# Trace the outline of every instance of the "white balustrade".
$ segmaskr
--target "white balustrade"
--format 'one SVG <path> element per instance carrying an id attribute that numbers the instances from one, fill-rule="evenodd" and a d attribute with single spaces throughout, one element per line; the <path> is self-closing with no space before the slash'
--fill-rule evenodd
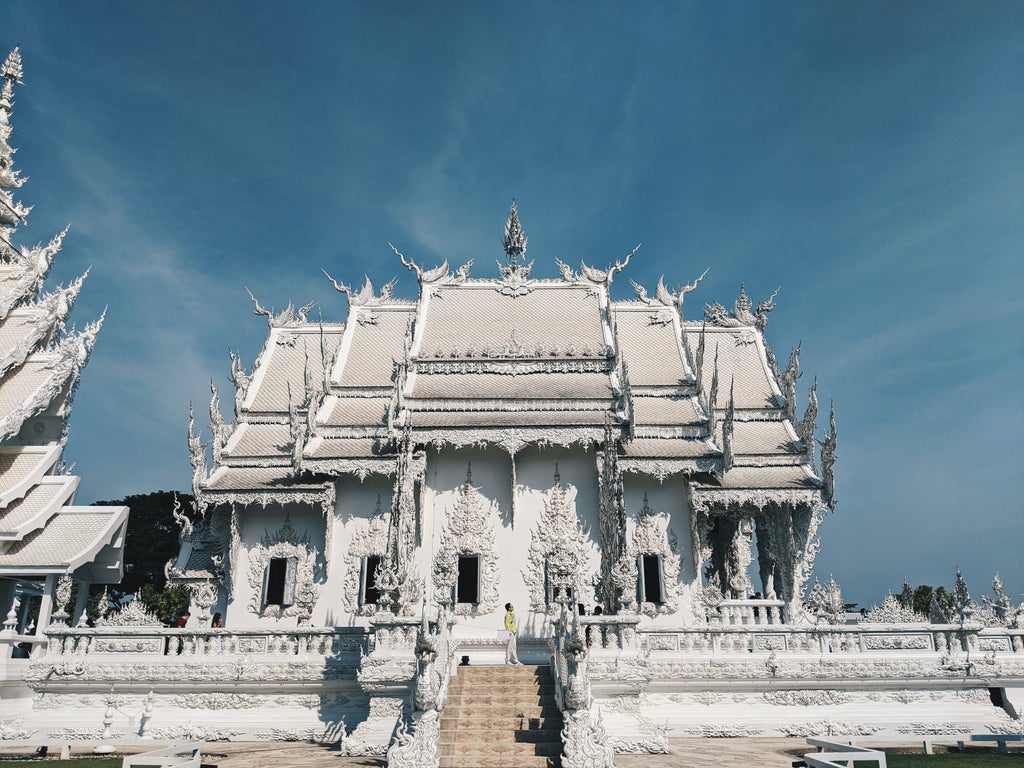
<path id="1" fill-rule="evenodd" d="M 180 629 L 156 627 L 109 627 L 91 628 L 51 626 L 46 632 L 49 638 L 48 655 L 57 656 L 113 654 L 125 654 L 155 656 L 171 655 L 185 658 L 242 655 L 324 656 L 355 655 L 368 652 L 369 631 L 361 628 L 301 628 L 268 630 L 264 629 Z"/>

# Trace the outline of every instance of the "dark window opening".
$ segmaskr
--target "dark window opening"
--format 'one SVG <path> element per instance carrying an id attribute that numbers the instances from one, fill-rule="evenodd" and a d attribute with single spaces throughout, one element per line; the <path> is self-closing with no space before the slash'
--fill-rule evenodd
<path id="1" fill-rule="evenodd" d="M 643 582 L 643 602 L 652 603 L 663 603 L 661 560 L 660 555 L 644 554 L 641 558 L 641 563 Z"/>
<path id="2" fill-rule="evenodd" d="M 381 595 L 379 588 L 377 586 L 377 571 L 381 561 L 381 557 L 376 555 L 366 556 L 364 563 L 364 576 L 363 605 L 374 605 L 378 603 Z"/>
<path id="3" fill-rule="evenodd" d="M 460 556 L 458 560 L 457 592 L 456 599 L 458 603 L 479 603 L 479 558 L 475 556 Z"/>
<path id="4" fill-rule="evenodd" d="M 288 572 L 288 558 L 271 558 L 267 570 L 265 596 L 265 605 L 284 605 L 286 583 Z"/>

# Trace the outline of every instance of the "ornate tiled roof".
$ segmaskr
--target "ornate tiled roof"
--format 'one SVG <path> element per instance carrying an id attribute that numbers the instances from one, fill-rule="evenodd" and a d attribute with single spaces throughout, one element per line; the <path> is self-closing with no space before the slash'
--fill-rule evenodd
<path id="1" fill-rule="evenodd" d="M 538 372 L 515 375 L 488 373 L 415 374 L 411 381 L 410 399 L 455 400 L 459 401 L 499 399 L 506 400 L 610 399 L 613 393 L 608 374 L 591 372 L 566 374 Z"/>
<path id="2" fill-rule="evenodd" d="M 0 446 L 0 507 L 5 507 L 15 500 L 23 497 L 53 466 L 59 458 L 60 448 L 56 444 L 47 446 Z"/>
<path id="3" fill-rule="evenodd" d="M 290 457 L 292 441 L 288 424 L 258 424 L 242 422 L 234 432 L 222 454 L 225 461 L 232 459 L 261 458 L 274 456 L 286 458 Z"/>
<path id="4" fill-rule="evenodd" d="M 539 284 L 528 293 L 513 297 L 501 294 L 498 284 L 470 284 L 432 288 L 426 301 L 422 331 L 417 333 L 416 350 L 419 360 L 494 357 L 564 358 L 568 356 L 605 358 L 607 345 L 598 293 L 589 287 L 561 284 Z"/>
<path id="5" fill-rule="evenodd" d="M 382 387 L 389 388 L 393 387 L 395 363 L 404 360 L 404 342 L 415 311 L 411 309 L 398 307 L 361 307 L 356 310 L 357 319 L 348 321 L 349 329 L 345 343 L 338 356 L 338 361 L 331 375 L 332 385 L 348 388 Z"/>
<path id="6" fill-rule="evenodd" d="M 325 399 L 317 419 L 318 424 L 327 427 L 345 427 L 366 426 L 381 427 L 386 425 L 386 417 L 390 402 L 390 397 L 354 397 L 330 396 Z"/>
<path id="7" fill-rule="evenodd" d="M 652 307 L 616 304 L 612 309 L 622 356 L 628 364 L 631 386 L 683 387 L 692 382 L 692 377 L 683 355 L 679 339 L 678 320 L 668 308 L 657 310 Z"/>
<path id="8" fill-rule="evenodd" d="M 497 445 L 513 454 L 530 444 L 615 444 L 622 469 L 664 477 L 675 472 L 699 476 L 701 492 L 740 493 L 755 487 L 790 492 L 821 488 L 802 434 L 814 425 L 794 422 L 796 362 L 781 373 L 762 335 L 775 296 L 755 307 L 742 291 L 731 313 L 718 304 L 706 305 L 706 322 L 682 321 L 682 302 L 701 280 L 672 292 L 661 281 L 653 297 L 637 284 L 637 301 L 611 303 L 609 285 L 628 260 L 602 271 L 582 264 L 579 273 L 559 261 L 560 280 L 531 280 L 532 263 L 499 263 L 500 278 L 470 278 L 468 263 L 453 274 L 445 264 L 425 270 L 398 254 L 419 279 L 419 301 L 406 303 L 392 297 L 393 282 L 377 295 L 368 279 L 360 292 L 335 281 L 335 287 L 350 299 L 346 326 L 331 326 L 327 354 L 320 354 L 320 332 L 312 324 L 287 318 L 287 328 L 273 326 L 251 381 L 235 376 L 248 389 L 235 431 L 219 456 L 229 466 L 216 469 L 201 492 L 227 494 L 295 488 L 299 472 L 315 491 L 318 479 L 340 474 L 393 473 L 403 453 L 400 447 Z M 325 383 L 319 378 L 321 360 L 335 359 Z"/>
<path id="9" fill-rule="evenodd" d="M 308 325 L 304 327 L 284 327 L 272 329 L 253 376 L 244 404 L 246 410 L 258 412 L 287 413 L 290 403 L 294 405 L 304 403 L 307 381 L 320 388 L 324 377 L 324 363 L 329 364 L 340 344 L 341 330 L 339 326 L 325 326 L 322 333 L 318 325 Z"/>
<path id="10" fill-rule="evenodd" d="M 748 327 L 719 328 L 708 326 L 705 330 L 705 347 L 702 370 L 702 380 L 706 392 L 713 378 L 717 353 L 719 385 L 715 407 L 724 410 L 728 405 L 731 381 L 735 383 L 735 408 L 740 409 L 756 409 L 779 408 L 781 397 L 766 365 L 763 338 L 756 329 Z M 695 358 L 702 327 L 700 323 L 687 323 L 684 339 Z"/>
<path id="11" fill-rule="evenodd" d="M 0 512 L 0 540 L 20 539 L 31 531 L 43 526 L 72 495 L 78 484 L 78 477 L 47 477 L 33 487 L 26 495 L 10 504 Z"/>
<path id="12" fill-rule="evenodd" d="M 119 551 L 123 544 L 123 530 L 128 514 L 128 507 L 63 507 L 50 519 L 45 527 L 31 533 L 23 539 L 10 544 L 0 552 L 0 575 L 35 575 L 72 572 L 94 560 L 103 548 L 111 547 Z M 119 580 L 119 565 L 114 565 L 113 581 Z"/>
<path id="13" fill-rule="evenodd" d="M 247 490 L 294 492 L 302 492 L 322 489 L 322 483 L 308 480 L 296 480 L 290 467 L 255 468 L 251 467 L 221 467 L 214 471 L 206 485 L 206 490 L 213 492 Z"/>

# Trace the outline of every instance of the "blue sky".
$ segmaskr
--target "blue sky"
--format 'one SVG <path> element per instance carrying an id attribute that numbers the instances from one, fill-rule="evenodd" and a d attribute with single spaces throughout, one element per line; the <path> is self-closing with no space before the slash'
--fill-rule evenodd
<path id="1" fill-rule="evenodd" d="M 509 201 L 516 197 L 538 276 L 555 276 L 554 258 L 605 265 L 644 243 L 627 276 L 652 287 L 662 272 L 675 284 L 712 269 L 685 309 L 694 320 L 704 300 L 730 305 L 742 280 L 755 302 L 782 286 L 766 336 L 781 359 L 803 341 L 800 411 L 815 373 L 824 410 L 835 399 L 839 430 L 838 511 L 824 522 L 817 574 L 837 577 L 848 600 L 871 604 L 903 581 L 951 585 L 955 566 L 963 568 L 975 595 L 984 592 L 997 569 L 1018 600 L 1024 589 L 1024 386 L 1024 258 L 1023 5 L 1013 2 L 648 3 L 634 8 L 612 3 L 60 3 L 43 1 L 6 6 L 0 46 L 21 45 L 26 72 L 14 112 L 17 165 L 30 178 L 20 197 L 35 208 L 19 242 L 46 241 L 67 223 L 73 225 L 48 286 L 93 268 L 73 316 L 80 326 L 109 306 L 107 320 L 76 399 L 68 457 L 83 477 L 80 502 L 190 485 L 185 435 L 189 400 L 204 414 L 210 377 L 227 390 L 230 346 L 251 366 L 266 333 L 265 319 L 252 316 L 246 286 L 268 307 L 318 300 L 328 320 L 343 320 L 346 304 L 321 275 L 321 266 L 345 281 L 399 277 L 399 292 L 413 296 L 415 284 L 388 249 L 388 239 L 421 263 L 477 259 L 477 274 L 492 274 Z M 632 292 L 624 278 L 614 286 L 620 299 Z"/>

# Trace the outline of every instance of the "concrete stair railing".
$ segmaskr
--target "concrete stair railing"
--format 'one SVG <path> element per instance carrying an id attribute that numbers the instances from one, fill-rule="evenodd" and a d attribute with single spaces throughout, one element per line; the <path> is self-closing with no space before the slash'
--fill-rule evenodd
<path id="1" fill-rule="evenodd" d="M 450 680 L 447 705 L 442 713 L 438 754 L 441 768 L 560 768 L 562 747 L 561 733 L 563 721 L 555 699 L 554 681 L 549 666 L 462 666 Z"/>

